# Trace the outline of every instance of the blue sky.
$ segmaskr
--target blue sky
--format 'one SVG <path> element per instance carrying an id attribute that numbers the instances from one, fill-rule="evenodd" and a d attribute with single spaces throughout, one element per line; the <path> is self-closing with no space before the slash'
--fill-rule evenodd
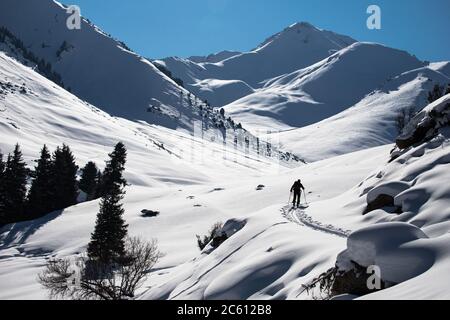
<path id="1" fill-rule="evenodd" d="M 226 49 L 244 51 L 252 49 L 269 36 L 298 21 L 307 21 L 318 27 L 351 36 L 360 41 L 371 41 L 406 50 L 424 60 L 436 61 L 441 60 L 450 60 L 450 0 L 444 0 L 315 0 L 133 0 L 63 0 L 62 3 L 79 5 L 84 16 L 90 19 L 108 33 L 128 44 L 133 50 L 144 56 L 151 58 L 159 58 L 169 56 L 187 57 L 193 55 L 204 55 Z M 366 26 L 367 7 L 372 4 L 380 5 L 382 12 L 382 30 L 368 30 Z"/>

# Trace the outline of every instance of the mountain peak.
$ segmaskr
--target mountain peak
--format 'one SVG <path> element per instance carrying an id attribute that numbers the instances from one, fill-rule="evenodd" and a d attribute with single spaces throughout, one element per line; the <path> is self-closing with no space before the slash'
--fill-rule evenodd
<path id="1" fill-rule="evenodd" d="M 330 50 L 340 50 L 356 42 L 357 41 L 350 37 L 318 28 L 308 22 L 296 22 L 283 30 L 271 36 L 258 46 L 254 51 L 258 51 L 272 47 L 294 49 L 291 47 L 295 46 L 299 48 L 313 47 L 318 48 L 327 48 Z"/>
<path id="2" fill-rule="evenodd" d="M 311 29 L 320 30 L 313 25 L 308 22 L 304 21 L 302 22 L 297 22 L 291 25 L 287 28 L 284 30 L 290 30 L 295 29 L 299 30 L 300 29 Z"/>

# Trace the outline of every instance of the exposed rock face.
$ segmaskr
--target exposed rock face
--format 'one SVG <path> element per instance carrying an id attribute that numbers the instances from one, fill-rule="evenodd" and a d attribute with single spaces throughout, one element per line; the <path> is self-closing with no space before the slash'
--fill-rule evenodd
<path id="1" fill-rule="evenodd" d="M 393 207 L 394 205 L 394 199 L 391 195 L 381 194 L 373 201 L 369 203 L 364 214 L 366 214 L 375 210 L 384 208 L 385 207 Z"/>
<path id="2" fill-rule="evenodd" d="M 428 138 L 435 135 L 436 127 L 436 121 L 431 117 L 426 117 L 416 128 L 411 135 L 397 137 L 396 144 L 399 149 L 405 149 L 418 143 L 422 142 Z"/>
<path id="3" fill-rule="evenodd" d="M 437 134 L 439 129 L 450 124 L 450 95 L 449 93 L 431 104 L 413 118 L 404 131 L 396 140 L 397 149 L 403 150 L 432 138 Z M 393 155 L 398 155 L 394 151 Z"/>
<path id="4" fill-rule="evenodd" d="M 370 289 L 367 284 L 371 275 L 367 273 L 367 268 L 363 267 L 356 263 L 357 262 L 352 261 L 354 268 L 348 271 L 340 272 L 338 270 L 331 290 L 331 296 L 337 296 L 343 294 L 349 294 L 353 295 L 360 296 L 372 293 L 376 291 L 382 290 L 389 286 L 381 278 L 380 281 L 381 287 L 378 289 Z"/>
<path id="5" fill-rule="evenodd" d="M 367 193 L 367 207 L 364 214 L 380 209 L 389 207 L 394 208 L 394 212 L 401 213 L 402 209 L 401 204 L 397 204 L 395 200 L 398 195 L 410 188 L 410 186 L 408 183 L 400 181 L 388 181 L 390 182 L 380 184 L 372 189 Z"/>

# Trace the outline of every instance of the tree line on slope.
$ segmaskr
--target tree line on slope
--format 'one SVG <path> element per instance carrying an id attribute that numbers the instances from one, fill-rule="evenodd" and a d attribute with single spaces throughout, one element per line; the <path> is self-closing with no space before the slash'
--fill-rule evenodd
<path id="1" fill-rule="evenodd" d="M 172 80 L 181 87 L 185 88 L 184 87 L 184 83 L 183 80 L 174 76 L 173 75 L 171 71 L 169 70 L 163 65 L 153 60 L 153 62 L 151 59 L 147 59 L 147 60 L 152 62 L 155 67 L 169 78 Z"/>
<path id="2" fill-rule="evenodd" d="M 24 43 L 5 27 L 0 27 L 0 43 L 10 44 L 17 50 L 21 51 L 23 57 L 27 60 L 35 64 L 39 73 L 51 81 L 52 81 L 63 88 L 65 88 L 64 84 L 60 75 L 54 71 L 51 64 L 43 59 L 39 58 L 24 45 Z"/>
<path id="3" fill-rule="evenodd" d="M 63 143 L 62 147 L 57 147 L 52 155 L 45 144 L 41 150 L 37 164 L 33 171 L 27 168 L 19 145 L 17 143 L 12 154 L 8 154 L 5 162 L 0 151 L 0 225 L 35 219 L 39 218 L 51 212 L 62 210 L 77 203 L 81 190 L 85 195 L 85 200 L 89 201 L 102 197 L 108 190 L 107 169 L 102 173 L 93 162 L 89 162 L 82 170 L 81 179 L 77 179 L 78 167 L 75 162 L 75 158 L 69 147 Z"/>

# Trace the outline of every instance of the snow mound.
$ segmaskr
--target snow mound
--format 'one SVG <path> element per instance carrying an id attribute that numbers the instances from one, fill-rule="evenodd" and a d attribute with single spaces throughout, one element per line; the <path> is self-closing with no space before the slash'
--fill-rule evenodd
<path id="1" fill-rule="evenodd" d="M 419 228 L 411 224 L 399 222 L 394 222 L 390 223 L 382 223 L 367 227 L 354 232 L 349 237 L 347 243 L 347 253 L 350 258 L 362 266 L 376 265 L 377 256 L 384 251 L 393 250 L 408 242 L 419 239 L 428 238 L 426 234 Z"/>
<path id="2" fill-rule="evenodd" d="M 400 181 L 389 181 L 389 182 L 379 185 L 368 192 L 367 199 L 367 203 L 370 204 L 374 202 L 378 197 L 382 195 L 386 195 L 391 197 L 394 198 L 399 194 L 404 191 L 410 188 L 410 184 Z"/>
<path id="3" fill-rule="evenodd" d="M 361 229 L 351 234 L 348 239 L 347 244 L 347 249 L 338 256 L 337 263 L 338 269 L 342 271 L 348 270 L 351 266 L 353 261 L 363 267 L 376 266 L 380 267 L 381 277 L 384 281 L 395 284 L 401 283 L 417 276 L 428 270 L 434 262 L 434 258 L 430 251 L 425 250 L 418 240 L 429 238 L 420 228 L 407 223 L 395 222 L 378 224 Z"/>

